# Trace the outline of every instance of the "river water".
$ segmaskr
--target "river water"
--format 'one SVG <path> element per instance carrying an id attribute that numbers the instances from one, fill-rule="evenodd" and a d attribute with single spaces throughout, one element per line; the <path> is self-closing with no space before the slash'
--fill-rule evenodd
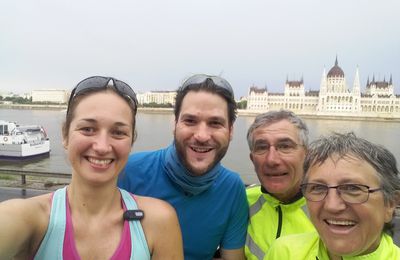
<path id="1" fill-rule="evenodd" d="M 49 158 L 26 162 L 0 162 L 0 168 L 7 168 L 51 172 L 59 172 L 66 173 L 70 172 L 70 167 L 62 146 L 61 135 L 61 125 L 65 116 L 65 111 L 55 110 L 36 110 L 0 109 L 0 120 L 15 121 L 21 124 L 40 124 L 45 128 L 51 141 L 51 152 Z M 400 160 L 400 144 L 399 137 L 400 123 L 387 121 L 381 122 L 350 120 L 305 119 L 310 129 L 310 141 L 323 134 L 327 134 L 333 131 L 342 132 L 353 131 L 359 136 L 371 141 L 385 146 L 394 153 L 398 161 Z M 139 112 L 137 118 L 137 129 L 138 137 L 131 152 L 157 149 L 167 146 L 172 142 L 173 134 L 174 117 L 172 113 L 159 113 Z M 252 164 L 249 158 L 249 150 L 247 145 L 246 136 L 248 128 L 254 120 L 254 116 L 239 116 L 234 127 L 234 136 L 227 154 L 223 160 L 224 165 L 239 173 L 246 184 L 258 183 Z"/>

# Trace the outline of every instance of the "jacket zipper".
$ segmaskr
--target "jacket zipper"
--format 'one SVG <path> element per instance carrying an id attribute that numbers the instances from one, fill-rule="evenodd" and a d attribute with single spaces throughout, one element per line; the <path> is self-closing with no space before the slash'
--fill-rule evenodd
<path id="1" fill-rule="evenodd" d="M 278 205 L 276 209 L 278 212 L 278 226 L 277 230 L 276 239 L 280 237 L 281 233 L 282 225 L 282 211 L 280 205 Z"/>

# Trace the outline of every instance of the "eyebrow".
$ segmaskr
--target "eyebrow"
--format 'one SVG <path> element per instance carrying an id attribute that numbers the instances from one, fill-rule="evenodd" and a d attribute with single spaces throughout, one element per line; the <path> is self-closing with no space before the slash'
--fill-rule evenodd
<path id="1" fill-rule="evenodd" d="M 82 122 L 85 122 L 95 124 L 99 122 L 95 119 L 91 118 L 83 118 L 78 120 L 78 124 Z M 128 127 L 131 125 L 129 124 L 125 124 L 127 123 L 117 121 L 113 123 L 113 126 L 124 127 L 124 126 Z"/>
<path id="2" fill-rule="evenodd" d="M 288 137 L 284 137 L 284 138 L 279 139 L 279 137 L 276 143 L 288 142 L 292 142 L 295 143 L 297 142 Z M 257 140 L 256 138 L 255 143 L 259 142 L 262 143 L 268 143 L 268 141 L 266 139 L 262 138 L 258 139 Z"/>
<path id="3" fill-rule="evenodd" d="M 227 119 L 225 117 L 221 116 L 213 116 L 205 119 L 207 120 L 205 121 L 216 121 L 225 122 L 223 123 L 227 122 Z M 188 113 L 184 113 L 186 114 L 181 114 L 180 118 L 192 118 L 196 119 L 197 118 L 201 118 L 201 117 L 194 114 Z"/>
<path id="4" fill-rule="evenodd" d="M 360 179 L 355 179 L 346 178 L 339 180 L 337 185 L 348 184 L 363 184 L 362 180 Z M 323 179 L 317 177 L 316 179 L 310 180 L 310 178 L 307 178 L 308 183 L 309 182 L 313 182 L 327 184 L 327 182 Z"/>

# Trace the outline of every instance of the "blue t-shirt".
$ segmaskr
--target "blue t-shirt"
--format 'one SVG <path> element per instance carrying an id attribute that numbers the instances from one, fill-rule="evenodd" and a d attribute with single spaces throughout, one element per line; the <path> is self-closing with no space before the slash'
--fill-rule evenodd
<path id="1" fill-rule="evenodd" d="M 178 186 L 172 182 L 166 173 L 165 164 L 165 154 L 167 149 L 163 149 L 157 151 L 136 153 L 130 156 L 124 171 L 120 175 L 118 186 L 127 190 L 135 194 L 154 197 L 167 201 L 176 209 L 182 231 L 185 260 L 213 259 L 212 258 L 218 246 L 225 249 L 238 249 L 244 246 L 246 237 L 248 218 L 248 207 L 244 185 L 238 174 L 231 171 L 223 167 L 215 180 L 213 185 L 207 190 L 197 195 L 185 195 L 184 191 Z"/>

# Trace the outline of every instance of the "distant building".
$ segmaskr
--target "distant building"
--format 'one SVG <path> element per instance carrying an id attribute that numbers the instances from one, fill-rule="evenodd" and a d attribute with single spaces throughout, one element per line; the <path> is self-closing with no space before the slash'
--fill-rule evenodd
<path id="1" fill-rule="evenodd" d="M 268 92 L 267 88 L 258 88 L 254 86 L 250 87 L 248 95 L 247 109 L 256 112 L 262 112 L 270 110 L 287 109 L 291 110 L 299 114 L 307 114 L 337 116 L 391 117 L 400 118 L 400 97 L 395 95 L 392 77 L 387 81 L 376 81 L 374 77 L 371 82 L 368 80 L 365 93 L 361 93 L 358 67 L 356 71 L 352 89 L 347 88 L 345 76 L 343 70 L 339 67 L 337 57 L 334 65 L 326 75 L 324 68 L 319 91 L 305 91 L 303 79 L 299 81 L 290 81 L 287 79 L 285 84 L 284 93 L 272 93 Z"/>
<path id="2" fill-rule="evenodd" d="M 155 103 L 156 104 L 170 104 L 173 106 L 175 103 L 176 91 L 150 91 L 152 92 L 138 93 L 137 95 L 138 103 L 142 105 L 145 104 Z"/>
<path id="3" fill-rule="evenodd" d="M 33 90 L 32 93 L 32 102 L 45 102 L 60 103 L 60 104 L 69 102 L 68 101 L 69 96 L 69 92 L 65 90 L 49 89 L 44 89 L 42 90 Z"/>

